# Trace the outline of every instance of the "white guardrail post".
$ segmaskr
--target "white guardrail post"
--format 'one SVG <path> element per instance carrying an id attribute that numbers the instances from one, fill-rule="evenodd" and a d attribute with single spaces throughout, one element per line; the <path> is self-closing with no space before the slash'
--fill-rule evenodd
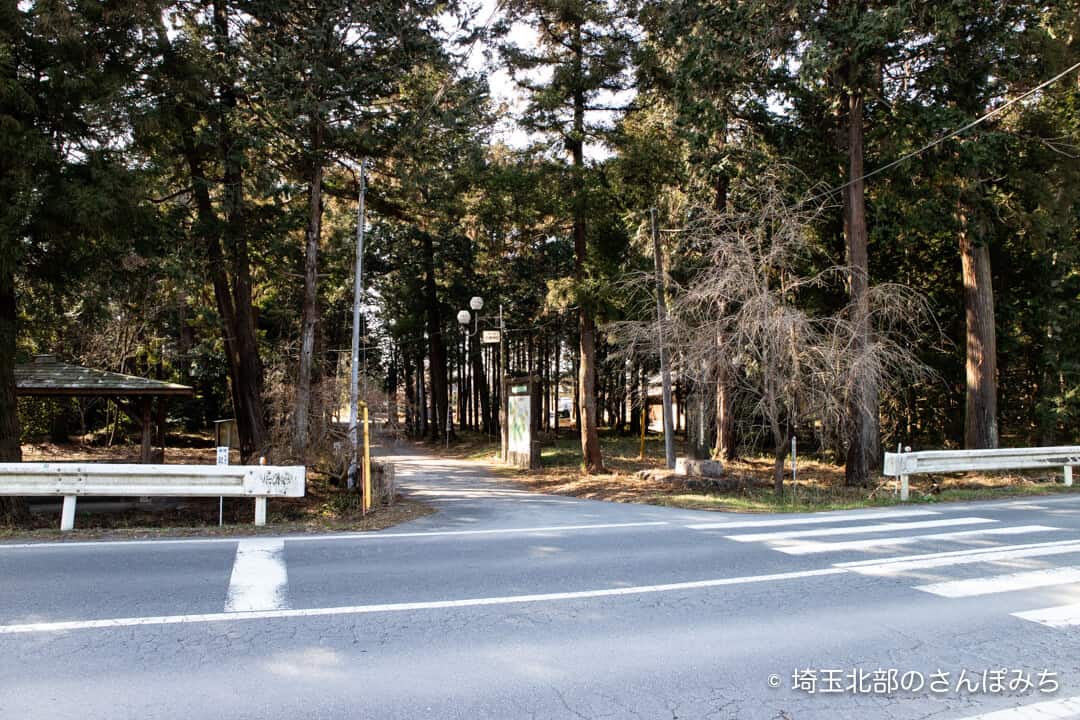
<path id="1" fill-rule="evenodd" d="M 901 502 L 907 502 L 909 499 L 909 475 L 905 473 L 900 476 L 900 496 Z M 910 446 L 904 446 L 904 453 L 910 453 L 912 449 Z M 900 464 L 902 468 L 904 464 L 903 457 L 901 454 Z"/>
<path id="2" fill-rule="evenodd" d="M 984 472 L 1026 469 L 1051 469 L 1059 467 L 1063 469 L 1063 484 L 1067 487 L 1073 486 L 1073 465 L 1080 465 L 1080 446 L 1059 446 L 1053 447 L 981 449 L 977 450 L 938 450 L 911 452 L 911 447 L 903 447 L 903 452 L 885 453 L 883 475 L 899 478 L 901 501 L 907 501 L 909 497 L 909 476 L 914 474 Z"/>
<path id="3" fill-rule="evenodd" d="M 303 497 L 305 493 L 306 470 L 303 466 L 229 465 L 219 466 L 66 463 L 0 463 L 0 495 L 17 496 L 62 496 L 61 531 L 68 531 L 74 528 L 77 498 L 81 496 L 130 497 L 156 496 L 161 497 L 247 497 L 254 500 L 254 523 L 265 526 L 267 518 L 267 500 L 271 497 Z"/>
<path id="4" fill-rule="evenodd" d="M 74 523 L 76 504 L 76 496 L 72 495 L 64 495 L 61 516 L 61 531 L 69 531 L 74 529 Z"/>

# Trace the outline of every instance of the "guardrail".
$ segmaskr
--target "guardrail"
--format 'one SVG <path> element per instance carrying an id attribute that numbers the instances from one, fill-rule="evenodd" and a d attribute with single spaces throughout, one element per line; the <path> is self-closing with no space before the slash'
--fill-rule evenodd
<path id="1" fill-rule="evenodd" d="M 214 466 L 74 463 L 0 463 L 0 495 L 19 496 L 62 496 L 61 531 L 73 530 L 77 497 L 81 496 L 180 497 L 252 497 L 255 502 L 255 525 L 266 525 L 267 499 L 271 497 L 303 497 L 305 489 L 305 470 L 303 466 L 228 465 Z"/>
<path id="2" fill-rule="evenodd" d="M 1064 485 L 1072 487 L 1072 466 L 1080 464 L 1080 446 L 1061 446 L 1055 447 L 972 450 L 904 452 L 885 454 L 883 475 L 899 477 L 901 486 L 901 500 L 907 501 L 909 495 L 908 476 L 916 474 L 986 471 L 1063 467 Z"/>

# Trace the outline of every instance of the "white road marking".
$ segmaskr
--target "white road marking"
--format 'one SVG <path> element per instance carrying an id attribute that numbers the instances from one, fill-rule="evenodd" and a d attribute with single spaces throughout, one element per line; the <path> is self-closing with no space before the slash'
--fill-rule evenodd
<path id="1" fill-rule="evenodd" d="M 256 538 L 241 540 L 238 544 L 225 605 L 225 612 L 243 612 L 284 609 L 289 607 L 286 596 L 287 584 L 287 572 L 284 557 L 284 541 L 280 539 L 269 539 Z"/>
<path id="2" fill-rule="evenodd" d="M 1080 625 L 1080 603 L 1075 603 L 1035 610 L 1012 613 L 1015 617 L 1055 628 L 1063 628 Z"/>
<path id="3" fill-rule="evenodd" d="M 1047 542 L 943 552 L 884 559 L 863 560 L 835 563 L 834 567 L 842 567 L 857 573 L 869 575 L 898 575 L 908 571 L 977 563 L 990 563 L 1017 559 L 1074 553 L 1080 553 L 1080 541 L 1073 540 Z"/>
<path id="4" fill-rule="evenodd" d="M 847 511 L 820 513 L 813 516 L 789 517 L 760 520 L 687 524 L 687 528 L 697 530 L 730 529 L 835 523 L 846 522 L 857 522 L 871 519 L 928 516 L 940 515 L 940 512 L 925 510 L 887 510 L 881 511 L 854 513 Z"/>
<path id="5" fill-rule="evenodd" d="M 788 545 L 779 545 L 772 548 L 780 552 L 793 555 L 856 550 L 864 550 L 877 547 L 884 547 L 909 544 L 923 541 L 965 539 L 983 535 L 1009 535 L 1029 533 L 1057 531 L 1061 528 L 1038 525 L 985 528 L 976 530 L 898 537 L 874 538 L 841 542 L 793 541 Z"/>
<path id="6" fill-rule="evenodd" d="M 649 594 L 702 589 L 748 584 L 774 582 L 843 574 L 847 571 L 838 567 L 773 574 L 714 579 L 666 584 L 611 588 L 581 591 L 464 599 L 319 608 L 268 610 L 247 612 L 124 618 L 0 625 L 0 635 L 9 634 L 155 625 L 224 622 L 252 619 L 267 619 L 350 615 L 548 602 Z"/>
<path id="7" fill-rule="evenodd" d="M 525 534 L 549 532 L 664 526 L 671 524 L 665 521 L 650 521 L 646 522 L 613 523 L 475 530 L 422 531 L 401 533 L 369 532 L 308 535 L 266 535 L 205 538 L 76 541 L 0 544 L 0 551 L 19 549 L 41 549 L 101 547 L 124 547 L 144 545 L 172 545 L 233 543 L 250 538 L 278 539 L 290 542 L 305 542 L 437 537 L 451 536 Z"/>
<path id="8" fill-rule="evenodd" d="M 644 522 L 593 524 L 554 526 L 522 528 L 511 528 L 464 530 L 430 531 L 391 533 L 372 533 L 354 534 L 352 538 L 361 539 L 413 538 L 456 536 L 519 534 L 529 534 L 581 530 L 614 529 L 641 527 L 653 527 L 671 525 L 665 521 L 650 521 Z M 322 538 L 328 540 L 337 539 L 337 536 L 332 535 Z M 309 539 L 302 536 L 294 539 L 303 540 Z M 289 541 L 295 538 L 286 537 Z"/>
<path id="9" fill-rule="evenodd" d="M 848 526 L 806 530 L 783 531 L 779 532 L 741 534 L 726 536 L 727 539 L 742 542 L 759 542 L 809 537 L 824 537 L 838 535 L 863 534 L 898 530 L 921 529 L 936 527 L 961 526 L 999 522 L 993 519 L 974 517 L 958 517 L 925 521 L 894 523 L 879 523 L 867 525 Z"/>
<path id="10" fill-rule="evenodd" d="M 960 718 L 959 720 L 1074 720 L 1080 716 L 1080 696 L 1066 698 L 1042 702 Z"/>
<path id="11" fill-rule="evenodd" d="M 1061 585 L 1080 582 L 1080 567 L 1058 567 L 1046 569 L 1020 572 L 971 579 L 948 581 L 916 586 L 917 590 L 945 597 L 954 598 L 968 597 Z"/>

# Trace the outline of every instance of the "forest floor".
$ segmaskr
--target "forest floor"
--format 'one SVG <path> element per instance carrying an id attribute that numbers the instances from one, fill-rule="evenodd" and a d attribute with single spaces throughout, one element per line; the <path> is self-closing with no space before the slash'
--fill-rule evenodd
<path id="1" fill-rule="evenodd" d="M 248 498 L 224 498 L 220 527 L 218 498 L 155 498 L 147 503 L 130 502 L 116 503 L 110 498 L 87 498 L 79 502 L 75 532 L 62 534 L 66 538 L 131 538 L 188 535 L 209 536 L 377 530 L 430 514 L 435 511 L 422 503 L 398 496 L 393 504 L 374 508 L 364 515 L 358 495 L 333 486 L 325 474 L 308 469 L 304 498 L 277 498 L 268 504 L 267 526 L 254 527 L 254 503 Z M 71 442 L 23 444 L 22 451 L 25 462 L 95 462 L 132 463 L 138 461 L 139 446 L 130 444 L 108 447 Z M 59 503 L 44 499 L 32 498 L 29 523 L 16 527 L 0 525 L 0 539 L 13 537 L 46 539 L 59 536 Z M 166 449 L 166 463 L 212 465 L 216 460 L 216 451 L 209 436 L 170 436 L 169 442 L 177 445 Z M 233 451 L 232 463 L 239 463 L 239 454 Z"/>
<path id="2" fill-rule="evenodd" d="M 798 483 L 792 484 L 790 459 L 785 465 L 785 492 L 779 497 L 773 490 L 773 459 L 769 457 L 745 457 L 725 464 L 724 477 L 708 482 L 664 472 L 664 444 L 660 434 L 650 433 L 646 437 L 644 458 L 639 457 L 641 439 L 601 429 L 601 443 L 606 474 L 584 475 L 580 468 L 580 440 L 574 428 L 563 428 L 557 438 L 548 434 L 541 438 L 542 469 L 529 471 L 495 465 L 494 471 L 535 492 L 621 502 L 634 502 L 687 508 L 733 512 L 803 512 L 893 505 L 900 503 L 896 478 L 876 476 L 869 487 L 845 487 L 843 467 L 811 456 L 798 458 Z M 1080 486 L 1066 488 L 1060 481 L 1061 469 L 1055 471 L 1018 471 L 978 474 L 923 475 L 911 477 L 911 502 L 922 503 L 983 500 L 1073 492 L 1080 492 Z M 480 434 L 466 432 L 448 446 L 424 444 L 438 453 L 456 457 L 488 461 L 497 460 L 498 442 Z M 677 441 L 676 455 L 685 455 L 682 440 Z"/>

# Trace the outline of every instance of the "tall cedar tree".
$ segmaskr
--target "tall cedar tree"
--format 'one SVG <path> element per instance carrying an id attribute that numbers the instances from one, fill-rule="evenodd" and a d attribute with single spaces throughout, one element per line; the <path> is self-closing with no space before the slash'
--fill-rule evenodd
<path id="1" fill-rule="evenodd" d="M 252 266 L 250 208 L 247 187 L 254 138 L 243 113 L 246 80 L 241 70 L 242 51 L 236 38 L 237 10 L 226 0 L 215 0 L 208 10 L 181 3 L 174 7 L 167 26 L 161 13 L 156 13 L 148 23 L 155 56 L 143 73 L 146 91 L 153 103 L 137 110 L 135 141 L 158 163 L 171 155 L 176 168 L 172 174 L 178 187 L 165 194 L 189 198 L 195 218 L 191 229 L 202 251 L 203 271 L 212 284 L 228 369 L 230 397 L 237 423 L 241 455 L 246 460 L 264 449 L 268 441 L 263 392 L 263 367 L 256 330 Z"/>
<path id="2" fill-rule="evenodd" d="M 305 235 L 299 364 L 293 413 L 293 450 L 300 455 L 307 444 L 311 404 L 312 374 L 317 364 L 315 342 L 319 311 L 318 285 L 320 244 L 322 240 L 325 178 L 333 155 L 377 151 L 372 142 L 387 121 L 384 108 L 399 104 L 403 78 L 415 68 L 444 60 L 436 35 L 435 15 L 446 10 L 445 4 L 429 0 L 406 3 L 384 0 L 360 3 L 343 0 L 330 0 L 313 4 L 296 0 L 255 0 L 244 5 L 253 20 L 248 24 L 254 89 L 279 139 L 292 156 L 292 171 L 307 188 L 307 225 Z"/>
<path id="3" fill-rule="evenodd" d="M 133 223 L 119 216 L 137 194 L 132 187 L 116 187 L 104 178 L 124 179 L 119 156 L 109 146 L 121 131 L 114 124 L 121 114 L 114 104 L 131 75 L 138 6 L 103 2 L 85 2 L 31 4 L 5 0 L 0 5 L 0 462 L 21 460 L 20 431 L 14 372 L 18 334 L 18 280 L 33 274 L 69 284 L 110 255 L 102 244 L 122 240 Z M 0 497 L 0 519 L 23 517 L 26 509 L 20 499 Z"/>
<path id="4" fill-rule="evenodd" d="M 836 141 L 843 154 L 843 221 L 849 292 L 855 330 L 853 342 L 868 353 L 872 351 L 873 343 L 869 299 L 870 267 L 865 171 L 867 117 L 873 112 L 866 101 L 880 97 L 883 73 L 897 53 L 904 14 L 891 4 L 864 0 L 813 0 L 801 8 L 805 43 L 800 71 L 810 91 L 823 93 L 823 104 L 833 110 L 837 123 Z M 853 384 L 848 413 L 845 472 L 847 485 L 867 485 L 870 472 L 880 461 L 879 414 L 879 390 L 876 383 L 866 377 L 860 377 Z"/>
<path id="5" fill-rule="evenodd" d="M 671 103 L 675 112 L 675 129 L 686 146 L 685 188 L 688 194 L 722 215 L 728 209 L 730 184 L 738 177 L 744 147 L 740 147 L 737 135 L 759 123 L 765 115 L 762 100 L 770 90 L 772 60 L 789 45 L 792 39 L 792 0 L 761 0 L 751 3 L 736 0 L 650 0 L 642 10 L 641 21 L 649 36 L 641 54 L 641 73 L 646 84 Z M 714 456 L 734 460 L 737 446 L 733 369 L 718 364 L 715 370 L 715 438 L 712 450 Z M 721 346 L 725 338 L 716 338 Z"/>
<path id="6" fill-rule="evenodd" d="M 589 215 L 584 149 L 587 139 L 601 136 L 603 127 L 594 121 L 596 111 L 612 111 L 611 95 L 628 87 L 627 69 L 632 40 L 626 22 L 612 3 L 605 0 L 520 0 L 507 4 L 508 21 L 527 23 L 536 31 L 539 42 L 535 52 L 506 42 L 501 49 L 519 84 L 529 92 L 529 104 L 522 124 L 530 129 L 560 137 L 571 162 L 572 192 L 572 229 L 574 245 L 574 276 L 578 289 L 580 428 L 584 472 L 596 473 L 604 471 L 597 426 L 596 377 L 596 329 L 593 306 L 585 289 L 588 277 L 587 219 Z M 536 79 L 538 72 L 547 78 Z"/>

